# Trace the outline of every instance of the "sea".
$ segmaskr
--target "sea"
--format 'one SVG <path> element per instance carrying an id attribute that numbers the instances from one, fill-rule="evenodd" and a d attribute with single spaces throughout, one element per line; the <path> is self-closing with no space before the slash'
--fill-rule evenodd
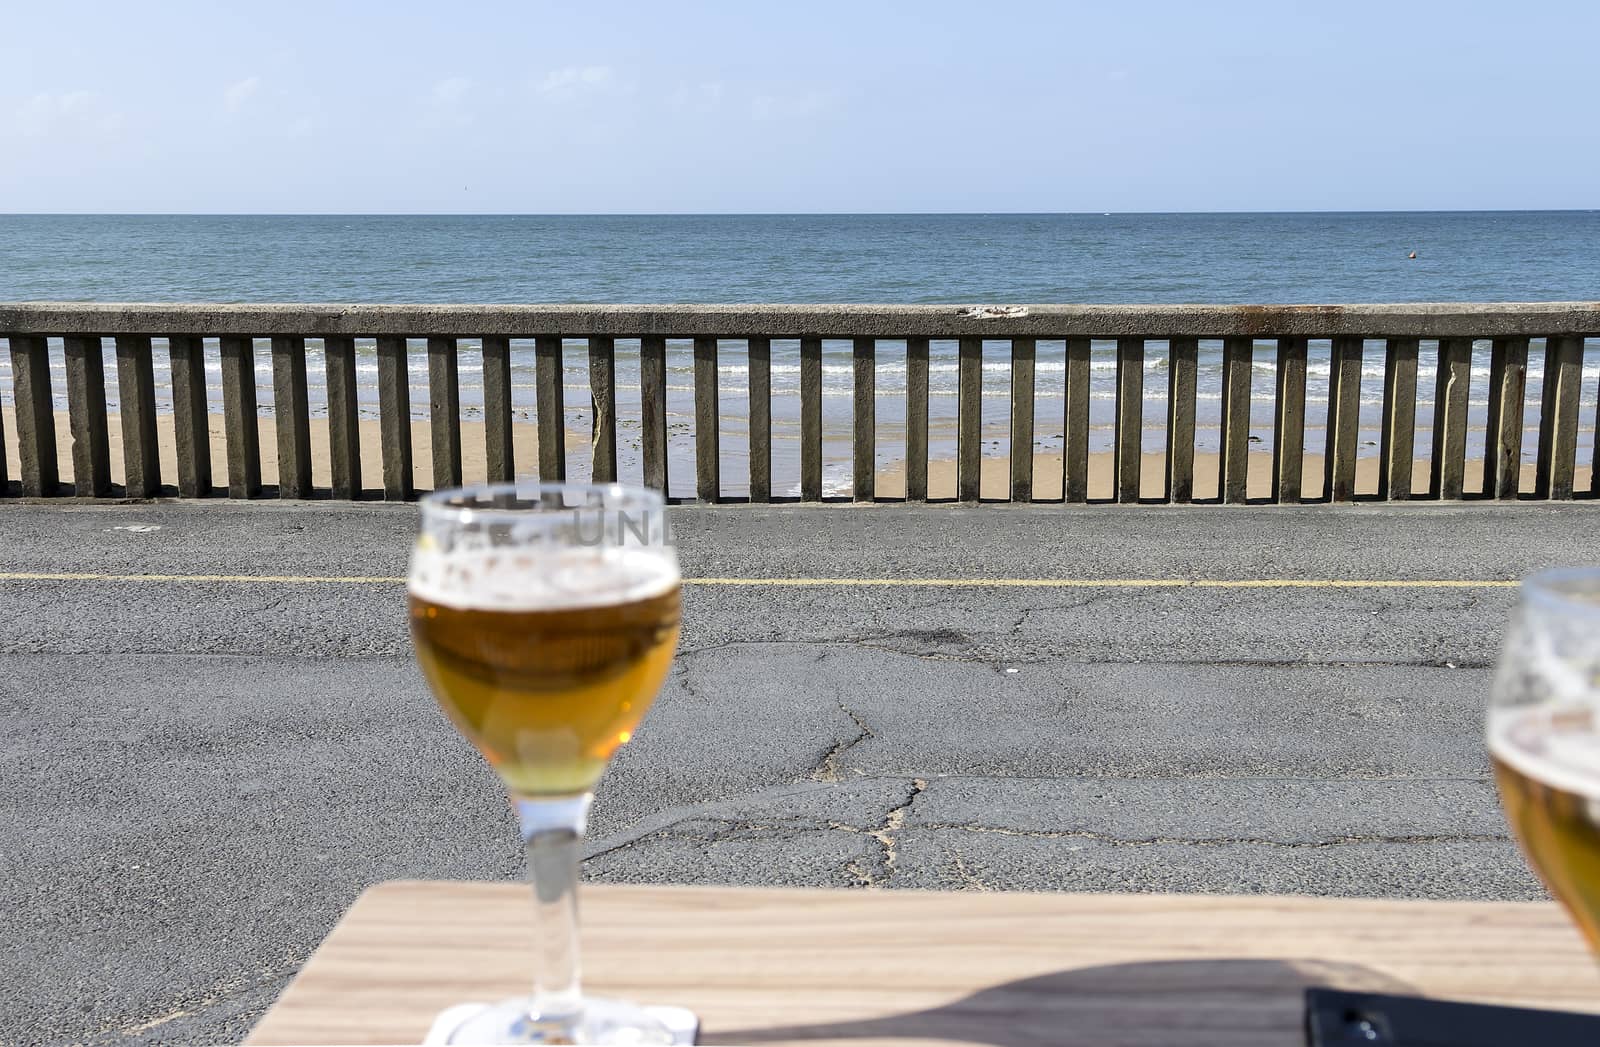
<path id="1" fill-rule="evenodd" d="M 0 301 L 491 303 L 1342 303 L 1600 300 L 1600 211 L 1355 213 L 452 216 L 0 215 Z M 848 341 L 824 344 L 825 486 L 848 490 L 852 365 Z M 773 343 L 774 490 L 798 484 L 798 344 Z M 748 403 L 743 343 L 728 341 L 719 353 L 724 469 L 731 494 L 742 477 Z M 674 494 L 692 490 L 692 364 L 688 342 L 669 345 L 669 441 Z M 878 358 L 877 411 L 881 460 L 891 466 L 904 449 L 904 347 L 885 342 Z M 1064 346 L 1043 341 L 1038 345 L 1036 453 L 1060 451 Z M 933 344 L 930 372 L 930 455 L 954 456 L 955 346 Z M 1005 342 L 985 345 L 984 453 L 1008 454 L 1009 358 Z M 618 341 L 619 442 L 625 479 L 638 472 L 638 347 Z M 1091 400 L 1091 451 L 1111 448 L 1114 354 L 1108 342 L 1095 345 Z M 1218 449 L 1221 344 L 1202 343 L 1197 451 Z M 1145 448 L 1160 450 L 1165 412 L 1165 346 L 1152 342 L 1146 357 Z M 1362 379 L 1363 455 L 1375 455 L 1381 406 L 1382 344 L 1369 342 Z M 575 339 L 566 344 L 567 427 L 588 431 L 587 347 Z M 1269 342 L 1255 355 L 1252 433 L 1269 449 L 1274 369 Z M 1327 346 L 1311 344 L 1307 448 L 1317 449 L 1327 401 Z M 1474 347 L 1468 455 L 1483 454 L 1489 343 Z M 1591 338 L 1585 362 L 1580 460 L 1592 449 L 1600 344 Z M 513 397 L 519 421 L 532 417 L 533 345 L 513 343 Z M 1418 452 L 1427 453 L 1432 412 L 1433 347 L 1424 342 L 1419 377 Z M 481 371 L 470 338 L 461 359 L 463 415 L 482 416 Z M 364 414 L 376 415 L 375 362 L 369 343 L 357 343 Z M 413 410 L 421 417 L 427 406 L 426 358 L 416 342 L 411 365 Z M 1543 363 L 1537 350 L 1530 356 L 1529 422 L 1536 418 Z M 264 350 L 258 356 L 258 399 L 271 411 L 271 369 Z M 311 343 L 313 414 L 322 414 L 320 348 Z M 220 366 L 214 344 L 207 349 L 213 410 L 220 410 Z M 158 408 L 170 407 L 164 353 L 157 352 Z M 10 399 L 10 360 L 0 355 L 0 396 Z M 587 472 L 585 446 L 573 450 L 572 475 Z"/>

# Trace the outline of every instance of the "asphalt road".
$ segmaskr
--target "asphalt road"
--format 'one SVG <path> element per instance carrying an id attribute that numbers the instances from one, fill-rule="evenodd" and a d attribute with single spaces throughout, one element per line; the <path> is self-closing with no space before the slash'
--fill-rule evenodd
<path id="1" fill-rule="evenodd" d="M 1499 583 L 1553 563 L 1600 563 L 1600 506 L 1276 507 L 687 507 L 676 513 L 685 576 L 771 582 L 687 585 L 681 656 L 647 723 L 604 780 L 595 808 L 586 874 L 592 880 L 998 889 L 1261 892 L 1479 898 L 1539 897 L 1498 813 L 1481 740 L 1481 710 L 1514 589 Z M 0 1043 L 194 1042 L 239 1039 L 363 887 L 398 877 L 515 878 L 521 864 L 509 811 L 492 777 L 436 711 L 409 657 L 401 585 L 391 581 L 134 580 L 130 576 L 401 576 L 416 509 L 400 505 L 0 505 L 0 913 Z M 1271 584 L 1181 586 L 1130 584 L 1184 579 Z M 852 584 L 880 578 L 937 580 L 925 585 Z M 1018 585 L 1031 578 L 1093 584 Z"/>

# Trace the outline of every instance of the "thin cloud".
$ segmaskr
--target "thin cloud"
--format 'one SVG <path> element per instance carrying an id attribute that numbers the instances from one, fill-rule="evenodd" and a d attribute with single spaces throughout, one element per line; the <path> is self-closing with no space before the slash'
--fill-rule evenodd
<path id="1" fill-rule="evenodd" d="M 796 95 L 783 95 L 763 94 L 757 95 L 750 100 L 749 111 L 752 118 L 758 121 L 776 121 L 806 119 L 820 115 L 833 108 L 837 98 L 833 93 L 822 91 L 810 91 Z"/>
<path id="2" fill-rule="evenodd" d="M 436 82 L 431 89 L 431 98 L 434 103 L 440 105 L 455 105 L 464 101 L 471 89 L 472 83 L 469 79 L 462 77 L 452 77 Z"/>
<path id="3" fill-rule="evenodd" d="M 61 93 L 38 93 L 28 98 L 15 112 L 16 127 L 21 134 L 31 137 L 45 137 L 69 131 L 85 131 L 96 134 L 110 134 L 120 129 L 123 122 L 122 114 L 111 107 L 103 96 L 94 91 L 79 90 Z"/>
<path id="4" fill-rule="evenodd" d="M 251 76 L 228 86 L 223 93 L 223 103 L 226 110 L 230 112 L 237 112 L 252 98 L 259 93 L 262 83 L 260 76 Z"/>
<path id="5" fill-rule="evenodd" d="M 424 106 L 423 121 L 424 126 L 437 127 L 464 126 L 473 122 L 472 100 L 474 85 L 470 79 L 463 77 L 450 77 L 435 82 L 430 89 Z"/>
<path id="6" fill-rule="evenodd" d="M 570 98 L 583 94 L 605 92 L 625 92 L 628 88 L 619 81 L 611 66 L 572 66 L 550 71 L 535 88 L 538 95 L 554 98 Z"/>
<path id="7" fill-rule="evenodd" d="M 724 83 L 714 81 L 695 84 L 681 84 L 667 97 L 668 105 L 674 110 L 680 112 L 710 112 L 720 107 L 726 92 Z"/>

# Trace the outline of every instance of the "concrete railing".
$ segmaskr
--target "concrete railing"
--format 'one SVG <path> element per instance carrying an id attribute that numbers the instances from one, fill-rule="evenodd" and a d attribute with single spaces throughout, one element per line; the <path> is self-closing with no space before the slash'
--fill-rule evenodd
<path id="1" fill-rule="evenodd" d="M 411 499 L 417 488 L 413 441 L 427 440 L 433 487 L 533 474 L 532 463 L 516 461 L 516 432 L 536 432 L 538 476 L 565 477 L 570 465 L 567 416 L 588 415 L 588 475 L 602 481 L 619 477 L 618 357 L 637 362 L 638 417 L 627 419 L 642 482 L 669 491 L 669 465 L 694 463 L 694 494 L 701 500 L 823 500 L 828 429 L 823 397 L 842 397 L 844 381 L 825 383 L 825 353 L 849 379 L 849 409 L 831 420 L 851 438 L 832 492 L 859 500 L 930 499 L 930 422 L 950 423 L 953 482 L 943 494 L 954 500 L 1240 502 L 1473 497 L 1563 499 L 1594 491 L 1593 417 L 1579 417 L 1586 337 L 1600 336 L 1600 303 L 1293 306 L 508 306 L 0 304 L 0 335 L 10 349 L 10 435 L 20 482 L 12 485 L 0 453 L 0 493 L 113 496 L 112 435 L 120 445 L 122 495 L 204 497 L 214 492 L 212 404 L 220 398 L 227 495 L 242 499 L 263 494 L 263 460 L 275 465 L 279 498 L 362 497 L 363 414 L 376 423 L 383 498 Z M 774 345 L 797 364 L 795 389 L 798 456 L 774 474 Z M 465 470 L 461 388 L 461 361 L 481 370 L 482 469 Z M 669 454 L 669 373 L 691 380 L 692 454 Z M 899 449 L 880 442 L 878 375 L 887 360 L 905 389 L 890 413 Z M 519 427 L 512 368 L 517 353 L 531 360 L 533 425 Z M 953 418 L 930 414 L 930 366 L 952 376 Z M 1218 404 L 1208 470 L 1197 470 L 1197 415 Z M 1004 418 L 984 422 L 985 372 L 1003 372 Z M 568 354 L 585 341 L 587 398 L 574 409 Z M 415 417 L 408 368 L 425 357 L 428 411 Z M 744 394 L 731 393 L 718 364 L 742 359 Z M 257 367 L 270 359 L 270 409 L 258 407 Z M 309 395 L 308 357 L 324 362 L 320 398 Z M 276 454 L 263 458 L 259 426 L 270 414 Z M 1363 388 L 1379 438 L 1362 441 Z M 737 412 L 742 449 L 724 445 L 726 422 Z M 1106 450 L 1093 462 L 1091 429 L 1109 434 Z M 163 486 L 162 456 L 175 460 L 176 485 Z M 1092 394 L 1103 400 L 1110 419 L 1096 428 Z M 899 488 L 886 494 L 879 467 L 898 474 Z M 156 400 L 161 354 L 166 356 L 161 411 Z M 1358 491 L 1358 459 L 1366 458 L 1369 483 Z M 1585 462 L 1579 463 L 1580 433 L 1591 434 Z M 1524 403 L 1531 378 L 1537 378 L 1538 402 Z M 1252 435 L 1252 410 L 1271 419 Z M 326 416 L 325 434 L 313 432 L 313 415 Z M 67 422 L 57 439 L 63 387 Z M 1049 359 L 1048 391 L 1037 379 Z M 1320 392 L 1308 400 L 1308 374 Z"/>

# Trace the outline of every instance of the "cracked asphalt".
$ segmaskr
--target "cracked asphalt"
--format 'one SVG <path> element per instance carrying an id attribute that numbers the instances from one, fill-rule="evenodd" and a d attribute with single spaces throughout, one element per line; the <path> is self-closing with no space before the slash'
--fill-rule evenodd
<path id="1" fill-rule="evenodd" d="M 1481 742 L 1481 711 L 1514 589 L 1503 587 L 688 586 L 681 654 L 654 711 L 601 784 L 584 871 L 590 880 L 961 889 L 1258 892 L 1515 899 L 1541 895 L 1506 835 Z M 0 1043 L 186 1043 L 240 1039 L 351 901 L 366 885 L 392 878 L 516 878 L 521 862 L 509 811 L 491 775 L 436 711 L 409 656 L 401 587 L 391 583 L 0 579 L 1 828 Z M 683 507 L 676 514 L 686 576 L 743 578 L 1505 580 L 1551 564 L 1600 562 L 1600 506 L 1527 504 L 1369 507 Z M 416 511 L 404 505 L 0 504 L 0 574 L 400 576 Z"/>

